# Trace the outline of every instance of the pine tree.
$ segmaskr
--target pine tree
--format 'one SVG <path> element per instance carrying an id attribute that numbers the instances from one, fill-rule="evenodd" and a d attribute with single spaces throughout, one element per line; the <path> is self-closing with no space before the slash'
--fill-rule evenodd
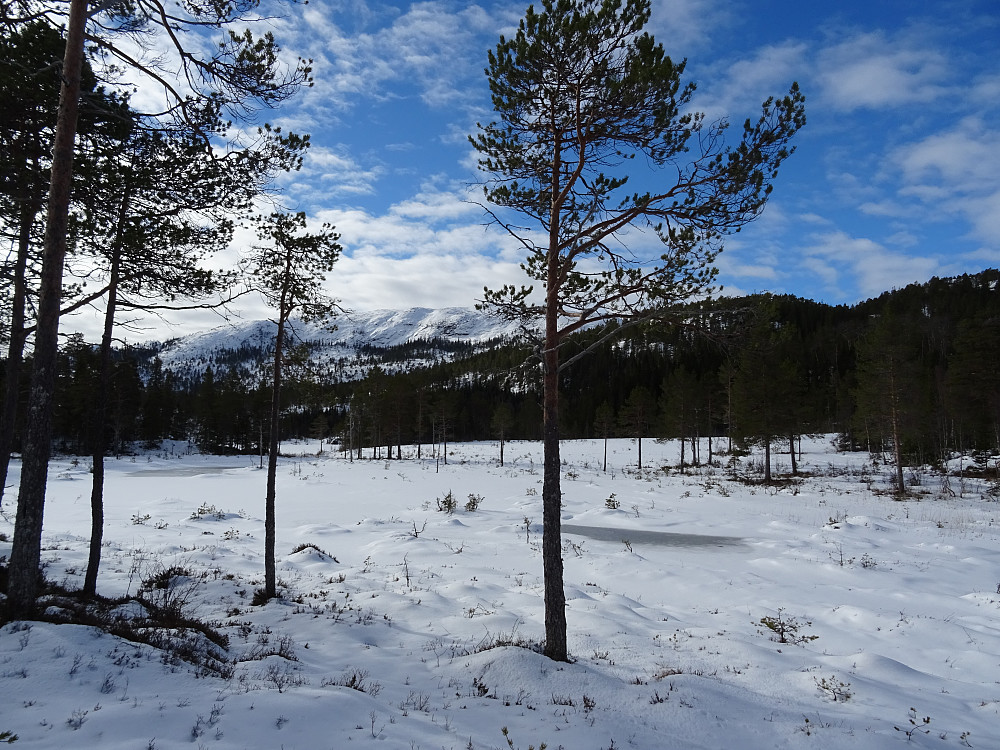
<path id="1" fill-rule="evenodd" d="M 279 424 L 283 367 L 289 344 L 289 322 L 294 312 L 307 320 L 322 320 L 334 314 L 338 308 L 334 300 L 324 293 L 321 286 L 340 254 L 339 237 L 327 223 L 318 232 L 306 233 L 306 218 L 303 211 L 295 214 L 274 213 L 260 222 L 257 236 L 266 244 L 255 247 L 252 255 L 246 260 L 247 276 L 276 313 L 276 330 L 270 387 L 271 395 L 267 480 L 265 504 L 265 579 L 264 596 L 269 599 L 276 597 L 275 522 L 276 475 L 279 443 Z"/>
<path id="2" fill-rule="evenodd" d="M 701 413 L 701 393 L 704 386 L 694 373 L 683 367 L 679 367 L 664 380 L 661 389 L 661 411 L 668 435 L 679 437 L 681 445 L 680 464 L 681 473 L 685 472 L 685 447 L 687 439 L 691 437 L 693 445 L 697 439 Z M 692 463 L 697 462 L 697 456 L 692 454 Z"/>
<path id="3" fill-rule="evenodd" d="M 954 343 L 954 349 L 949 360 L 945 384 L 949 409 L 959 427 L 963 437 L 958 444 L 959 449 L 969 447 L 1000 452 L 1000 372 L 995 364 L 1000 360 L 1000 320 L 993 318 L 977 318 L 961 322 Z"/>
<path id="4" fill-rule="evenodd" d="M 771 299 L 766 297 L 757 301 L 757 310 L 741 347 L 733 380 L 733 417 L 736 427 L 735 433 L 742 438 L 758 441 L 764 446 L 763 478 L 766 483 L 772 482 L 771 451 L 777 437 L 793 434 L 797 429 L 801 413 L 801 379 L 795 354 L 797 338 L 791 324 L 781 325 L 775 322 L 775 309 Z M 789 448 L 794 451 L 794 440 Z"/>
<path id="5" fill-rule="evenodd" d="M 650 429 L 655 422 L 657 413 L 656 400 L 648 389 L 642 386 L 633 388 L 619 413 L 619 424 L 624 435 L 630 435 L 636 439 L 638 451 L 637 464 L 638 469 L 641 473 L 643 467 L 642 456 L 642 438 L 649 433 Z"/>
<path id="6" fill-rule="evenodd" d="M 159 84 L 167 99 L 164 120 L 181 129 L 192 123 L 215 123 L 198 134 L 207 148 L 218 148 L 229 134 L 229 118 L 251 116 L 258 108 L 275 106 L 310 80 L 310 65 L 302 60 L 292 72 L 284 73 L 272 34 L 257 39 L 249 30 L 241 34 L 230 30 L 231 24 L 254 21 L 258 2 L 190 3 L 171 8 L 145 0 L 88 7 L 88 0 L 70 0 L 69 5 L 39 6 L 23 3 L 7 6 L 1 22 L 10 29 L 34 19 L 45 19 L 51 26 L 66 28 L 58 112 L 54 132 L 30 394 L 17 515 L 9 567 L 8 602 L 14 614 L 28 614 L 35 607 L 48 462 L 51 454 L 52 410 L 64 265 L 67 250 L 76 138 L 86 39 L 105 59 L 119 61 L 138 75 L 147 75 Z M 127 42 L 156 26 L 170 32 L 167 36 L 176 46 L 177 67 L 168 73 L 163 67 L 164 56 L 136 57 Z M 182 46 L 183 30 L 222 31 L 226 38 L 205 55 Z M 274 133 L 266 126 L 257 132 L 268 142 Z M 233 150 L 252 158 L 255 147 Z"/>
<path id="7" fill-rule="evenodd" d="M 24 352 L 31 329 L 29 311 L 37 307 L 35 293 L 38 286 L 36 247 L 41 244 L 42 221 L 49 185 L 49 177 L 60 87 L 59 61 L 66 45 L 59 31 L 36 19 L 13 29 L 11 33 L 0 38 L 0 99 L 4 102 L 0 119 L 0 229 L 11 232 L 10 241 L 15 250 L 13 263 L 3 268 L 4 285 L 9 285 L 9 297 L 5 305 L 7 357 L 7 373 L 0 424 L 0 499 L 5 486 L 18 406 L 18 392 Z M 116 100 L 99 90 L 90 64 L 85 61 L 80 73 L 81 122 L 78 141 L 86 145 L 98 123 L 116 108 Z"/>
<path id="8" fill-rule="evenodd" d="M 232 216 L 246 211 L 262 186 L 277 170 L 294 168 L 307 141 L 299 139 L 273 143 L 252 163 L 246 160 L 220 160 L 188 132 L 147 130 L 145 120 L 123 106 L 117 112 L 121 128 L 86 156 L 89 169 L 83 184 L 93 192 L 83 203 L 87 213 L 76 228 L 80 244 L 88 247 L 106 275 L 104 327 L 101 346 L 101 370 L 94 404 L 91 550 L 83 594 L 94 596 L 102 543 L 103 494 L 107 407 L 111 384 L 111 357 L 117 314 L 127 312 L 221 306 L 225 300 L 204 301 L 233 284 L 233 275 L 210 271 L 203 266 L 204 259 L 228 246 L 233 234 Z"/>
<path id="9" fill-rule="evenodd" d="M 613 435 L 616 422 L 615 414 L 609 402 L 604 400 L 595 412 L 594 427 L 596 433 L 603 441 L 603 454 L 602 471 L 607 472 L 607 449 L 609 437 Z"/>
<path id="10" fill-rule="evenodd" d="M 504 467 L 504 447 L 509 435 L 514 419 L 513 412 L 508 403 L 501 403 L 493 411 L 490 423 L 493 434 L 498 438 L 500 451 L 499 460 L 500 467 Z"/>
<path id="11" fill-rule="evenodd" d="M 568 660 L 560 522 L 559 373 L 585 351 L 561 361 L 560 351 L 568 335 L 600 321 L 622 320 L 609 337 L 643 320 L 664 316 L 672 304 L 708 291 L 716 274 L 712 265 L 721 237 L 755 218 L 763 208 L 780 164 L 790 153 L 787 142 L 804 123 L 803 98 L 795 84 L 785 98 L 765 101 L 759 120 L 745 122 L 739 145 L 725 147 L 725 123 L 706 124 L 702 115 L 688 111 L 694 84 L 682 84 L 685 62 L 675 64 L 643 29 L 650 16 L 650 0 L 542 0 L 540 13 L 530 6 L 513 39 L 502 38 L 490 55 L 487 71 L 497 121 L 484 126 L 469 140 L 480 153 L 480 168 L 490 176 L 483 190 L 492 218 L 527 250 L 526 273 L 544 286 L 544 299 L 536 302 L 531 287 L 486 290 L 481 308 L 543 330 L 538 350 L 543 369 L 543 568 L 545 583 L 545 654 L 556 661 Z M 633 226 L 651 225 L 663 244 L 659 259 L 649 264 L 640 248 L 629 249 L 623 235 Z M 629 179 L 645 165 L 653 167 L 653 189 L 628 192 Z M 525 219 L 546 238 L 539 244 L 523 225 Z"/>
<path id="12" fill-rule="evenodd" d="M 869 329 L 858 343 L 857 386 L 854 392 L 856 403 L 855 422 L 869 438 L 869 451 L 889 449 L 893 460 L 895 490 L 901 496 L 906 494 L 904 475 L 907 440 L 920 440 L 921 424 L 927 410 L 922 398 L 921 327 L 919 320 L 887 310 Z"/>

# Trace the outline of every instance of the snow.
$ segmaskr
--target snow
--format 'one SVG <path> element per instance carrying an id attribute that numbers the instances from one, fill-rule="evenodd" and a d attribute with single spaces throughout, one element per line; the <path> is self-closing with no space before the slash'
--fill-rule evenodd
<path id="1" fill-rule="evenodd" d="M 316 364 L 340 367 L 346 380 L 360 378 L 381 358 L 371 353 L 371 347 L 387 349 L 415 341 L 441 339 L 484 346 L 495 340 L 514 340 L 522 333 L 518 324 L 496 318 L 470 308 L 451 307 L 438 309 L 414 308 L 403 310 L 389 309 L 340 313 L 329 321 L 333 326 L 294 320 L 291 326 L 296 338 L 315 347 L 311 357 Z M 170 341 L 158 353 L 164 368 L 172 371 L 202 373 L 221 350 L 238 350 L 244 345 L 266 351 L 273 343 L 276 325 L 268 320 L 232 323 Z M 396 371 L 427 364 L 433 357 L 425 357 L 409 361 L 392 360 L 383 364 L 385 370 Z M 244 365 L 252 369 L 260 366 L 257 353 L 248 352 Z M 439 352 L 439 358 L 450 359 L 448 352 Z M 361 347 L 367 347 L 367 355 L 360 356 Z"/>
<path id="2" fill-rule="evenodd" d="M 951 480 L 947 492 L 925 476 L 913 499 L 901 502 L 885 492 L 887 479 L 866 454 L 835 454 L 825 438 L 804 441 L 803 482 L 770 487 L 744 483 L 722 468 L 688 473 L 634 469 L 635 445 L 612 440 L 607 473 L 601 471 L 601 441 L 564 443 L 564 524 L 617 530 L 608 542 L 570 533 L 564 536 L 571 664 L 557 664 L 521 645 L 541 640 L 541 449 L 537 443 L 510 443 L 501 469 L 495 443 L 449 445 L 449 460 L 348 461 L 338 454 L 316 455 L 317 444 L 286 445 L 278 476 L 278 575 L 285 598 L 255 607 L 250 598 L 263 581 L 263 473 L 251 459 L 166 453 L 108 461 L 105 548 L 99 590 L 108 597 L 135 593 L 142 580 L 175 564 L 191 572 L 177 591 L 187 612 L 228 634 L 231 677 L 204 676 L 162 653 L 80 625 L 12 622 L 0 630 L 0 729 L 18 734 L 17 747 L 186 748 L 508 748 L 504 727 L 514 747 L 585 748 L 1000 748 L 1000 508 L 983 480 Z M 51 466 L 42 554 L 49 579 L 80 587 L 87 558 L 90 483 L 86 463 L 59 458 Z M 648 467 L 677 462 L 678 446 L 644 445 Z M 643 532 L 737 538 L 682 545 Z M 452 516 L 438 511 L 436 500 L 451 491 L 459 507 Z M 10 538 L 13 507 L 7 499 L 0 530 Z M 463 509 L 470 493 L 484 497 L 475 513 Z M 142 614 L 134 603 L 123 614 Z"/>

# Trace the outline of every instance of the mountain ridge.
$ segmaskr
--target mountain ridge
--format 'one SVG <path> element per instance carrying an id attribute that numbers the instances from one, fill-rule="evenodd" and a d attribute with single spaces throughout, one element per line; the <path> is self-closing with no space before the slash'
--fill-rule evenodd
<path id="1" fill-rule="evenodd" d="M 294 320 L 291 325 L 293 337 L 309 349 L 311 358 L 318 368 L 346 381 L 361 377 L 373 366 L 378 365 L 389 371 L 397 371 L 452 358 L 456 348 L 473 352 L 500 343 L 509 343 L 521 337 L 523 332 L 516 323 L 495 318 L 471 308 L 456 307 L 438 308 L 415 307 L 404 309 L 384 309 L 343 313 L 332 319 L 333 328 L 319 324 Z M 209 330 L 172 339 L 154 348 L 163 368 L 177 373 L 202 374 L 208 366 L 241 370 L 249 376 L 262 367 L 265 352 L 272 351 L 276 325 L 268 320 L 232 322 Z M 427 346 L 416 347 L 405 360 L 389 354 L 394 348 L 422 342 Z"/>

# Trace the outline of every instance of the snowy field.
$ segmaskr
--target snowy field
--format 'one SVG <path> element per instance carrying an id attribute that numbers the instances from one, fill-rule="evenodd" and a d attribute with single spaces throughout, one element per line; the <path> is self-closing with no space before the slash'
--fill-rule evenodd
<path id="1" fill-rule="evenodd" d="M 835 454 L 827 439 L 805 440 L 801 483 L 769 488 L 741 482 L 720 468 L 690 474 L 635 469 L 635 444 L 613 440 L 604 474 L 599 440 L 564 443 L 564 525 L 603 529 L 604 541 L 575 533 L 564 535 L 571 664 L 555 664 L 528 648 L 495 644 L 537 642 L 542 636 L 540 444 L 510 443 L 501 469 L 494 443 L 454 445 L 447 466 L 430 460 L 348 462 L 340 455 L 316 455 L 318 445 L 284 446 L 302 455 L 281 460 L 278 479 L 278 576 L 284 599 L 252 607 L 253 592 L 262 585 L 264 476 L 255 459 L 161 454 L 108 462 L 106 529 L 100 594 L 123 597 L 175 566 L 186 573 L 148 595 L 173 598 L 185 613 L 214 625 L 229 638 L 226 675 L 208 676 L 155 650 L 78 625 L 12 623 L 0 630 L 0 729 L 18 734 L 18 748 L 101 748 L 106 750 L 410 748 L 594 750 L 612 748 L 1000 748 L 1000 508 L 985 481 L 912 477 L 919 498 L 897 503 L 867 454 Z M 59 459 L 51 467 L 43 546 L 46 576 L 71 588 L 82 586 L 88 545 L 90 476 L 85 462 Z M 677 462 L 678 446 L 643 441 L 647 468 Z M 8 489 L 0 531 L 11 537 L 15 489 Z M 450 491 L 458 507 L 452 515 L 436 509 Z"/>

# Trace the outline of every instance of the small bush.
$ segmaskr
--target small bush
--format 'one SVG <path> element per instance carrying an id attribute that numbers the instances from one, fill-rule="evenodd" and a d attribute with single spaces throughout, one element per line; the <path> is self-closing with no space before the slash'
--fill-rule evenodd
<path id="1" fill-rule="evenodd" d="M 605 506 L 607 509 L 616 510 L 620 508 L 620 501 L 617 500 L 615 493 L 612 493 L 605 501 Z"/>
<path id="2" fill-rule="evenodd" d="M 831 698 L 835 702 L 845 702 L 851 698 L 853 694 L 850 691 L 851 685 L 850 683 L 837 680 L 834 675 L 829 678 L 814 678 L 818 690 Z"/>
<path id="3" fill-rule="evenodd" d="M 804 627 L 812 626 L 811 620 L 803 622 L 791 616 L 785 616 L 783 608 L 779 608 L 776 616 L 765 616 L 758 621 L 772 632 L 771 640 L 783 644 L 789 643 L 795 645 L 801 645 L 818 639 L 817 635 L 808 635 L 798 632 Z"/>
<path id="4" fill-rule="evenodd" d="M 216 520 L 224 520 L 226 516 L 225 512 L 220 510 L 214 506 L 203 502 L 190 516 L 190 520 L 197 520 L 203 518 L 213 518 Z"/>
<path id="5" fill-rule="evenodd" d="M 79 730 L 86 721 L 86 717 L 89 712 L 87 710 L 77 709 L 72 712 L 71 716 L 67 720 L 66 724 L 74 730 Z"/>
<path id="6" fill-rule="evenodd" d="M 453 514 L 457 508 L 457 502 L 451 490 L 442 498 L 436 499 L 437 509 L 438 511 L 443 512 L 449 515 Z"/>
<path id="7" fill-rule="evenodd" d="M 483 496 L 470 493 L 468 496 L 468 501 L 465 505 L 465 510 L 468 512 L 475 512 L 484 500 Z"/>
<path id="8" fill-rule="evenodd" d="M 137 593 L 139 599 L 145 603 L 154 607 L 167 616 L 182 617 L 184 608 L 189 604 L 205 575 L 197 576 L 189 569 L 182 566 L 175 565 L 168 567 L 161 567 L 142 581 Z"/>
<path id="9" fill-rule="evenodd" d="M 910 707 L 908 714 L 908 726 L 901 727 L 899 726 L 894 726 L 895 731 L 904 733 L 907 737 L 907 741 L 912 740 L 914 734 L 929 734 L 930 730 L 928 726 L 931 722 L 931 717 L 927 716 L 918 719 L 918 715 L 915 708 Z"/>
<path id="10" fill-rule="evenodd" d="M 369 674 L 367 670 L 363 670 L 356 668 L 346 670 L 341 677 L 336 679 L 330 678 L 324 679 L 321 683 L 323 687 L 332 686 L 337 686 L 349 688 L 369 695 L 375 697 L 381 692 L 382 686 L 379 682 L 369 679 Z"/>
<path id="11" fill-rule="evenodd" d="M 507 743 L 510 750 L 515 750 L 515 747 L 513 743 L 513 739 L 509 735 L 507 727 L 503 727 L 501 731 L 502 734 L 506 740 Z M 538 747 L 538 750 L 546 750 L 547 746 L 543 741 Z M 535 750 L 535 745 L 529 745 L 527 750 Z"/>

